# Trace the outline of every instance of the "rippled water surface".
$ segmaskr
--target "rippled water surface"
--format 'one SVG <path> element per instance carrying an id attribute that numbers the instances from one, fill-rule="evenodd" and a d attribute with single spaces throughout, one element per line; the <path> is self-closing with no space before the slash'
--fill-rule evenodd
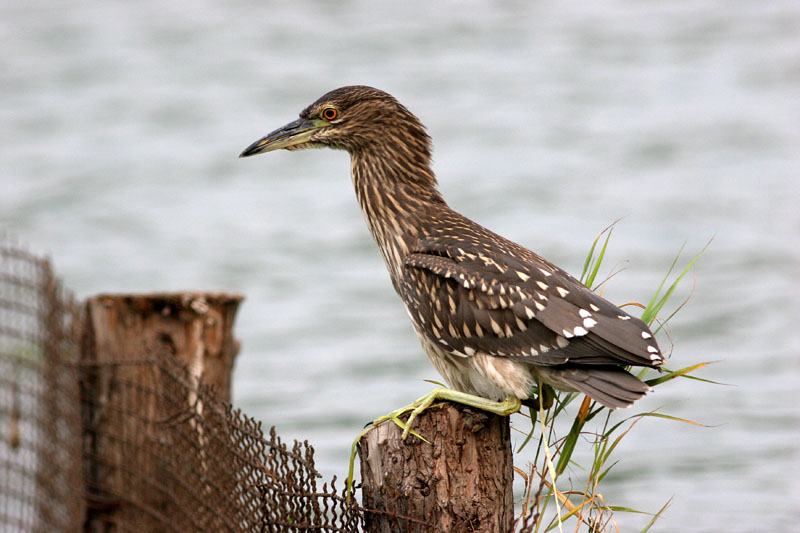
<path id="1" fill-rule="evenodd" d="M 355 203 L 346 153 L 326 151 L 281 152 L 238 161 L 237 154 L 254 139 L 291 120 L 306 105 L 333 87 L 356 83 L 374 85 L 394 94 L 424 121 L 435 141 L 435 167 L 445 196 L 454 208 L 577 273 L 595 234 L 619 217 L 607 265 L 628 268 L 613 279 L 603 294 L 618 303 L 648 299 L 683 242 L 689 255 L 717 235 L 698 265 L 693 299 L 671 322 L 673 369 L 702 361 L 718 361 L 698 374 L 730 386 L 678 380 L 636 405 L 713 425 L 706 429 L 655 419 L 645 420 L 624 440 L 603 493 L 609 503 L 654 511 L 672 496 L 675 502 L 652 531 L 791 531 L 800 520 L 800 342 L 797 335 L 800 259 L 800 7 L 797 2 L 501 2 L 404 2 L 402 7 L 376 9 L 372 2 L 5 1 L 0 5 L 0 226 L 53 256 L 59 274 L 81 297 L 100 292 L 200 289 L 238 291 L 247 295 L 236 329 L 243 344 L 235 375 L 235 404 L 286 436 L 311 440 L 324 475 L 344 475 L 350 442 L 366 421 L 424 394 L 437 376 L 422 353 Z M 619 515 L 624 531 L 639 530 L 648 517 Z M 687 297 L 690 282 L 674 301 Z"/>

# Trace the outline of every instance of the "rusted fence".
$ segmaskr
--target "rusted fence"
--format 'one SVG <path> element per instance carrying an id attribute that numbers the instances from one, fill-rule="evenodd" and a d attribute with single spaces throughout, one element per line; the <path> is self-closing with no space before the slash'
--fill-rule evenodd
<path id="1" fill-rule="evenodd" d="M 0 530 L 7 532 L 28 531 L 75 531 L 81 529 L 84 512 L 80 389 L 78 377 L 80 314 L 72 299 L 59 288 L 48 262 L 38 258 L 16 246 L 0 242 Z"/>
<path id="2" fill-rule="evenodd" d="M 91 306 L 80 306 L 58 285 L 49 263 L 12 243 L 0 241 L 0 530 L 5 532 L 52 531 L 180 531 L 346 532 L 363 530 L 363 510 L 346 503 L 342 483 L 322 482 L 314 466 L 313 449 L 306 443 L 283 444 L 273 430 L 265 435 L 260 424 L 219 399 L 213 387 L 203 384 L 199 373 L 176 358 L 171 342 L 142 343 L 141 352 L 123 358 L 110 347 L 111 357 L 97 357 L 97 342 L 88 325 Z M 191 298 L 173 308 L 204 313 L 203 302 Z"/>

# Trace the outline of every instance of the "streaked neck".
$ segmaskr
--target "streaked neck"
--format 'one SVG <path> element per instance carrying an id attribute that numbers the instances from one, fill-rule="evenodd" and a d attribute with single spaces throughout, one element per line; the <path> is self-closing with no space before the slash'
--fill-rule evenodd
<path id="1" fill-rule="evenodd" d="M 436 179 L 428 160 L 416 160 L 395 154 L 389 155 L 381 149 L 351 153 L 351 173 L 356 195 L 370 231 L 379 247 L 397 289 L 396 279 L 401 275 L 404 259 L 413 243 L 426 233 L 425 218 L 447 206 L 436 188 Z"/>

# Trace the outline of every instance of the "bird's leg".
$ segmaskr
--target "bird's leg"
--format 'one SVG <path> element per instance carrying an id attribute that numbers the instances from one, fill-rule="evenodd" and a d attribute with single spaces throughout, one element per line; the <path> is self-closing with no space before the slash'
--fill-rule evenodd
<path id="1" fill-rule="evenodd" d="M 423 438 L 412 431 L 411 428 L 416 417 L 428 408 L 436 401 L 449 401 L 476 408 L 502 416 L 508 416 L 518 411 L 521 406 L 520 400 L 513 396 L 507 396 L 503 401 L 497 402 L 478 396 L 442 387 L 439 387 L 407 406 L 397 410 L 385 416 L 380 417 L 373 422 L 374 427 L 390 420 L 403 429 L 402 440 L 406 439 L 410 432 L 417 436 Z M 405 423 L 398 417 L 410 411 L 411 413 Z"/>

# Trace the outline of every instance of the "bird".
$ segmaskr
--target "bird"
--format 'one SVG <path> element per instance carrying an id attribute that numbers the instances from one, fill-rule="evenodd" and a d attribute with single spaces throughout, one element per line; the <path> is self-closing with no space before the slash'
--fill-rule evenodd
<path id="1" fill-rule="evenodd" d="M 402 437 L 406 437 L 414 417 L 437 400 L 450 400 L 504 415 L 518 411 L 521 405 L 542 397 L 545 385 L 563 391 L 583 393 L 611 410 L 628 407 L 651 391 L 649 386 L 626 370 L 632 366 L 659 368 L 666 361 L 649 326 L 586 287 L 566 271 L 528 249 L 497 234 L 453 210 L 442 198 L 432 166 L 432 141 L 421 121 L 391 94 L 372 87 L 355 85 L 331 90 L 301 111 L 298 118 L 247 146 L 240 158 L 282 149 L 332 148 L 350 153 L 351 176 L 360 208 L 386 265 L 394 289 L 401 298 L 426 355 L 450 387 L 440 387 L 392 416 L 412 410 Z"/>

